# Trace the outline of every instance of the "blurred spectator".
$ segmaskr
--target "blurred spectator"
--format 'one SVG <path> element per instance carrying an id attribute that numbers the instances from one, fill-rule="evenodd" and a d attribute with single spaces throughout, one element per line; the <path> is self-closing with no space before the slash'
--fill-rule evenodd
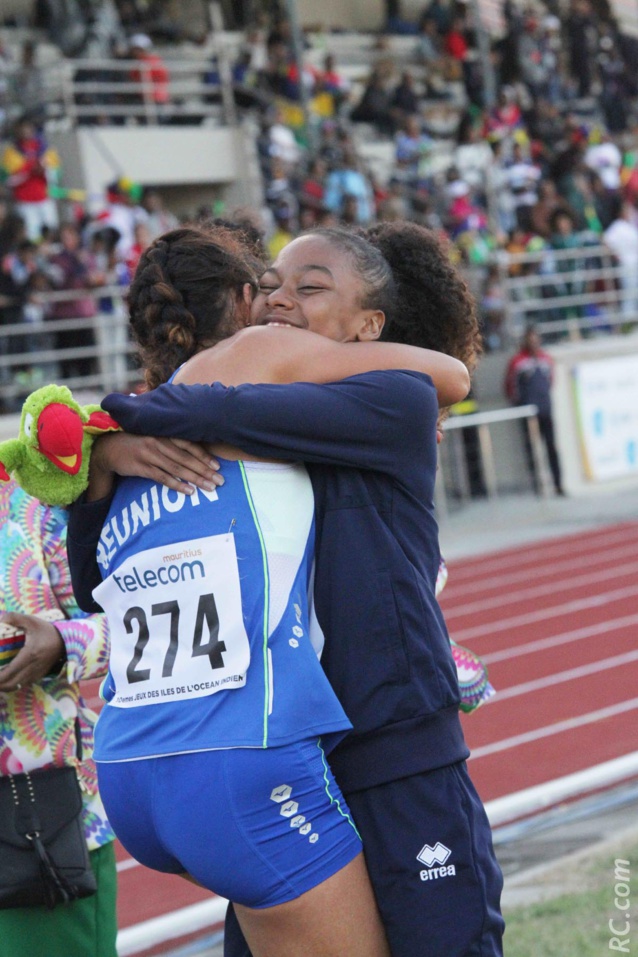
<path id="1" fill-rule="evenodd" d="M 325 181 L 327 173 L 327 166 L 324 160 L 320 156 L 316 156 L 310 163 L 306 177 L 302 181 L 299 194 L 299 201 L 302 209 L 311 210 L 316 214 L 324 207 Z M 314 215 L 312 220 L 316 222 L 316 215 Z"/>
<path id="2" fill-rule="evenodd" d="M 295 237 L 295 227 L 292 210 L 284 203 L 274 208 L 275 229 L 267 243 L 267 248 L 268 254 L 271 260 L 275 260 L 283 248 L 291 242 Z"/>
<path id="3" fill-rule="evenodd" d="M 4 291 L 12 290 L 14 309 L 5 316 L 6 321 L 22 323 L 24 327 L 24 334 L 9 337 L 6 353 L 23 356 L 25 361 L 21 364 L 12 366 L 9 371 L 14 382 L 24 387 L 25 393 L 49 381 L 54 381 L 58 374 L 58 364 L 53 361 L 32 363 L 28 354 L 43 350 L 54 350 L 56 337 L 51 333 L 38 329 L 50 315 L 50 305 L 39 295 L 52 289 L 47 269 L 48 265 L 39 247 L 31 241 L 25 239 L 19 244 L 15 253 L 7 256 L 3 264 Z M 16 404 L 22 399 L 18 396 Z"/>
<path id="4" fill-rule="evenodd" d="M 540 87 L 537 91 L 539 97 L 546 98 L 549 103 L 555 104 L 564 96 L 566 83 L 560 68 L 560 59 L 562 51 L 561 28 L 561 22 L 557 16 L 551 14 L 544 17 L 541 23 L 540 54 L 544 72 Z"/>
<path id="5" fill-rule="evenodd" d="M 557 448 L 555 444 L 551 394 L 554 363 L 552 357 L 541 349 L 540 338 L 535 328 L 531 325 L 526 331 L 521 343 L 521 348 L 508 362 L 504 386 L 506 395 L 513 405 L 518 406 L 531 404 L 536 406 L 538 410 L 537 416 L 540 432 L 544 442 L 556 494 L 561 496 L 565 494 L 562 487 L 561 471 Z M 530 444 L 527 424 L 523 420 L 522 425 L 528 464 L 537 494 L 542 490 Z"/>
<path id="6" fill-rule="evenodd" d="M 503 142 L 498 141 L 491 144 L 492 156 L 492 161 L 487 170 L 487 187 L 490 199 L 490 213 L 494 221 L 494 226 L 500 238 L 506 236 L 516 227 L 515 202 L 509 183 L 506 155 Z"/>
<path id="7" fill-rule="evenodd" d="M 413 74 L 408 69 L 402 73 L 400 81 L 393 91 L 390 100 L 390 109 L 393 115 L 395 123 L 398 126 L 410 117 L 415 116 L 419 113 L 419 97 L 417 93 Z"/>
<path id="8" fill-rule="evenodd" d="M 455 61 L 459 64 L 457 78 L 460 78 L 462 71 L 460 66 L 466 58 L 469 48 L 468 42 L 466 36 L 466 26 L 464 16 L 455 16 L 451 23 L 450 28 L 444 36 L 444 48 L 447 54 Z"/>
<path id="9" fill-rule="evenodd" d="M 607 190 L 618 190 L 620 186 L 620 171 L 622 164 L 622 153 L 611 137 L 607 132 L 601 131 L 599 135 L 599 142 L 595 142 L 586 149 L 584 156 L 584 164 L 598 175 Z"/>
<path id="10" fill-rule="evenodd" d="M 444 49 L 448 56 L 448 61 L 446 71 L 446 79 L 452 81 L 463 80 L 466 96 L 469 102 L 479 108 L 482 104 L 482 73 L 478 53 L 473 44 L 475 38 L 474 33 L 468 29 L 467 15 L 464 4 L 457 6 L 457 12 L 452 21 L 450 29 L 444 38 Z"/>
<path id="11" fill-rule="evenodd" d="M 524 21 L 524 29 L 519 40 L 518 52 L 520 60 L 522 78 L 526 84 L 533 98 L 536 99 L 547 93 L 549 85 L 551 73 L 555 68 L 554 57 L 547 55 L 547 51 L 543 43 L 543 36 L 536 15 L 528 14 Z"/>
<path id="12" fill-rule="evenodd" d="M 292 166 L 300 160 L 302 154 L 302 150 L 292 130 L 285 124 L 283 112 L 279 109 L 275 111 L 271 121 L 267 123 L 269 151 L 270 156 L 280 160 L 288 166 Z"/>
<path id="13" fill-rule="evenodd" d="M 399 179 L 395 177 L 390 180 L 385 195 L 377 197 L 377 219 L 384 221 L 396 221 L 409 219 L 411 211 L 409 201 L 407 197 L 405 184 Z"/>
<path id="14" fill-rule="evenodd" d="M 402 5 L 400 0 L 384 0 L 386 15 L 385 31 L 389 34 L 406 35 L 410 35 L 416 33 L 416 25 L 402 14 Z"/>
<path id="15" fill-rule="evenodd" d="M 252 26 L 247 29 L 245 33 L 242 47 L 242 51 L 247 55 L 250 68 L 254 73 L 256 77 L 263 72 L 267 65 L 268 57 L 265 37 L 263 31 L 257 26 Z"/>
<path id="16" fill-rule="evenodd" d="M 37 64 L 37 46 L 34 40 L 26 40 L 22 47 L 20 64 L 12 79 L 15 95 L 19 99 L 24 115 L 36 125 L 43 123 L 46 118 L 46 104 L 47 94 L 46 75 L 44 69 Z"/>
<path id="17" fill-rule="evenodd" d="M 116 231 L 118 235 L 117 244 L 117 252 L 124 259 L 128 256 L 135 241 L 135 226 L 140 222 L 146 222 L 148 215 L 145 209 L 139 204 L 142 194 L 140 186 L 123 177 L 108 185 L 105 205 L 92 220 L 87 227 L 87 234 L 89 238 L 94 232 L 108 227 Z"/>
<path id="18" fill-rule="evenodd" d="M 442 56 L 440 33 L 435 20 L 430 17 L 423 17 L 420 24 L 418 40 L 415 49 L 415 57 L 418 62 L 426 67 L 430 70 L 435 71 L 440 67 Z"/>
<path id="19" fill-rule="evenodd" d="M 82 57 L 88 59 L 107 59 L 125 48 L 125 35 L 115 0 L 100 0 L 99 4 L 92 4 L 87 16 L 88 22 L 88 29 L 84 47 L 81 52 Z"/>
<path id="20" fill-rule="evenodd" d="M 458 144 L 454 152 L 454 163 L 464 181 L 473 189 L 483 193 L 485 189 L 488 170 L 493 162 L 495 156 L 487 141 L 482 138 L 473 118 L 470 113 L 466 113 L 459 123 Z"/>
<path id="21" fill-rule="evenodd" d="M 580 211 L 585 218 L 589 229 L 600 234 L 610 225 L 616 215 L 616 207 L 617 193 L 607 190 L 604 186 L 600 177 L 596 174 L 590 172 L 577 178 L 580 188 L 580 193 L 583 199 L 583 204 Z"/>
<path id="22" fill-rule="evenodd" d="M 383 133 L 391 135 L 394 131 L 395 125 L 391 110 L 390 95 L 378 70 L 372 70 L 361 98 L 350 114 L 351 121 L 355 123 L 360 122 L 374 124 Z"/>
<path id="23" fill-rule="evenodd" d="M 428 184 L 430 179 L 430 159 L 433 148 L 433 142 L 431 137 L 423 131 L 420 120 L 417 116 L 410 116 L 405 119 L 402 130 L 397 133 L 395 139 L 395 152 L 398 177 L 402 178 L 415 189 L 420 184 Z"/>
<path id="24" fill-rule="evenodd" d="M 549 239 L 552 233 L 551 220 L 554 213 L 558 211 L 563 211 L 573 218 L 573 214 L 568 204 L 558 193 L 555 183 L 548 178 L 540 182 L 538 188 L 538 200 L 531 208 L 529 217 L 531 230 L 545 239 Z"/>
<path id="25" fill-rule="evenodd" d="M 598 57 L 598 64 L 601 84 L 600 103 L 607 129 L 611 133 L 621 133 L 626 130 L 630 114 L 631 84 L 626 65 L 622 56 L 620 50 L 610 33 L 600 38 L 600 51 Z"/>
<path id="26" fill-rule="evenodd" d="M 550 155 L 555 152 L 558 145 L 565 133 L 565 122 L 558 105 L 548 99 L 540 98 L 534 103 L 534 108 L 529 117 L 530 127 L 530 133 L 533 139 L 543 144 Z"/>
<path id="27" fill-rule="evenodd" d="M 347 99 L 349 95 L 351 87 L 350 83 L 337 69 L 334 55 L 329 53 L 325 56 L 322 70 L 318 71 L 316 79 L 317 88 L 330 94 L 333 99 L 336 112 Z"/>
<path id="28" fill-rule="evenodd" d="M 13 60 L 9 47 L 1 37 L 0 40 L 0 138 L 4 133 L 4 129 L 7 118 L 7 114 L 10 98 L 9 94 L 10 88 L 10 77 Z"/>
<path id="29" fill-rule="evenodd" d="M 520 143 L 515 142 L 512 151 L 512 158 L 505 171 L 508 186 L 512 193 L 514 208 L 517 224 L 525 230 L 529 230 L 531 209 L 536 204 L 538 183 L 541 177 L 541 171 L 537 165 L 533 163 L 525 153 Z"/>
<path id="30" fill-rule="evenodd" d="M 37 247 L 30 239 L 22 239 L 13 251 L 6 254 L 0 264 L 0 327 L 21 324 L 25 319 L 24 309 L 28 298 L 30 279 L 37 269 Z M 19 355 L 28 351 L 29 343 L 27 336 L 18 334 L 7 335 L 4 331 L 0 336 L 0 355 Z M 0 378 L 7 382 L 14 378 L 20 366 L 0 370 Z"/>
<path id="31" fill-rule="evenodd" d="M 148 227 L 147 222 L 137 222 L 134 228 L 134 240 L 125 263 L 130 276 L 134 275 L 141 256 L 151 243 L 151 239 Z"/>
<path id="32" fill-rule="evenodd" d="M 179 224 L 178 218 L 171 212 L 165 209 L 163 199 L 159 191 L 155 189 L 149 188 L 144 191 L 142 199 L 142 206 L 148 215 L 146 222 L 150 239 L 152 241 L 163 233 L 176 228 Z"/>
<path id="33" fill-rule="evenodd" d="M 479 301 L 479 309 L 482 325 L 483 339 L 487 352 L 497 351 L 503 347 L 503 328 L 505 323 L 506 309 L 505 291 L 504 291 L 499 268 L 495 262 L 488 266 Z"/>
<path id="34" fill-rule="evenodd" d="M 265 193 L 266 201 L 271 208 L 281 204 L 286 204 L 296 215 L 298 204 L 294 190 L 292 180 L 288 172 L 291 168 L 290 164 L 285 164 L 280 158 L 272 158 L 270 169 L 270 175 L 266 183 Z"/>
<path id="35" fill-rule="evenodd" d="M 638 320 L 638 228 L 632 221 L 632 208 L 626 203 L 617 197 L 615 215 L 611 225 L 603 232 L 603 240 L 605 244 L 615 255 L 620 267 L 621 309 L 624 316 L 634 321 Z"/>
<path id="36" fill-rule="evenodd" d="M 553 275 L 564 277 L 558 281 L 554 281 L 549 295 L 567 297 L 582 296 L 585 290 L 585 278 L 582 271 L 586 268 L 586 263 L 582 258 L 561 256 L 552 258 L 548 257 L 548 262 L 552 264 Z M 558 207 L 551 215 L 549 220 L 551 248 L 561 252 L 580 248 L 584 245 L 582 235 L 577 231 L 574 216 L 570 211 Z M 562 306 L 552 312 L 552 318 L 564 320 L 581 318 L 581 306 L 571 304 L 566 306 Z"/>
<path id="37" fill-rule="evenodd" d="M 448 199 L 447 224 L 453 238 L 459 239 L 464 233 L 473 233 L 486 229 L 487 220 L 484 210 L 475 202 L 468 184 L 459 175 L 449 181 L 446 187 L 446 192 Z M 467 249 L 468 236 L 464 239 L 465 248 Z"/>
<path id="38" fill-rule="evenodd" d="M 54 289 L 62 291 L 85 291 L 87 294 L 54 302 L 51 307 L 50 316 L 54 319 L 70 319 L 91 318 L 97 314 L 97 305 L 94 297 L 88 293 L 93 286 L 98 285 L 101 277 L 90 272 L 88 254 L 81 247 L 80 233 L 73 224 L 64 224 L 60 230 L 61 250 L 50 258 L 48 271 Z M 94 347 L 95 341 L 92 328 L 75 328 L 57 331 L 56 344 L 59 349 L 72 349 L 78 347 Z M 62 378 L 91 375 L 95 367 L 94 357 L 63 357 L 60 362 Z"/>
<path id="39" fill-rule="evenodd" d="M 451 12 L 450 5 L 442 0 L 431 0 L 425 8 L 421 16 L 421 22 L 428 20 L 434 21 L 438 34 L 442 36 L 448 32 L 450 26 Z"/>
<path id="40" fill-rule="evenodd" d="M 56 151 L 49 147 L 44 137 L 37 132 L 33 123 L 24 117 L 17 122 L 12 142 L 5 148 L 2 160 L 2 165 L 14 203 L 14 209 L 24 220 L 28 238 L 36 241 L 40 238 L 42 227 L 57 228 L 58 216 L 56 204 L 49 194 L 49 178 L 59 169 L 59 159 Z"/>
<path id="41" fill-rule="evenodd" d="M 522 126 L 523 119 L 521 109 L 517 99 L 516 91 L 513 86 L 504 86 L 498 91 L 497 102 L 487 118 L 486 125 L 486 132 L 492 141 L 506 138 Z"/>
<path id="42" fill-rule="evenodd" d="M 207 0 L 151 0 L 146 7 L 146 22 L 152 25 L 152 32 L 156 38 L 175 43 L 189 41 L 195 44 L 200 44 L 204 42 L 208 33 L 210 25 L 210 12 Z M 243 0 L 238 0 L 232 5 L 238 13 L 244 5 Z"/>
<path id="43" fill-rule="evenodd" d="M 129 55 L 139 63 L 139 68 L 133 69 L 130 74 L 130 83 L 142 84 L 142 90 L 136 97 L 137 102 L 146 106 L 150 104 L 158 111 L 155 117 L 159 123 L 167 118 L 163 111 L 170 99 L 169 86 L 169 72 L 161 56 L 152 50 L 153 44 L 148 34 L 137 33 L 129 40 Z"/>
<path id="44" fill-rule="evenodd" d="M 590 0 L 571 0 L 571 8 L 566 23 L 571 74 L 577 80 L 577 96 L 582 97 L 589 97 L 593 76 L 592 67 L 595 63 L 596 47 L 596 30 L 593 10 Z"/>
<path id="45" fill-rule="evenodd" d="M 356 201 L 356 221 L 358 225 L 367 225 L 372 221 L 373 213 L 373 203 L 372 192 L 370 184 L 359 168 L 359 163 L 355 153 L 349 150 L 344 153 L 343 159 L 339 167 L 329 174 L 327 178 L 325 192 L 325 206 L 336 215 L 341 216 L 346 196 L 349 202 Z"/>

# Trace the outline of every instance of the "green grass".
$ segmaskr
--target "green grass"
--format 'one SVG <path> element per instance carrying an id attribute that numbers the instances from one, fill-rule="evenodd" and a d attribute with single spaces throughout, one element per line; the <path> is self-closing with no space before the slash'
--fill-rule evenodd
<path id="1" fill-rule="evenodd" d="M 610 938 L 614 936 L 609 928 L 609 921 L 613 919 L 616 929 L 622 929 L 626 915 L 614 906 L 615 886 L 619 880 L 615 875 L 614 861 L 620 858 L 630 862 L 631 879 L 627 883 L 630 889 L 630 899 L 620 901 L 624 907 L 627 902 L 636 917 L 630 920 L 630 953 L 638 955 L 638 846 L 597 857 L 590 861 L 576 863 L 571 873 L 566 874 L 566 879 L 575 890 L 542 903 L 505 910 L 506 928 L 504 951 L 505 957 L 600 957 L 620 952 L 609 948 Z"/>

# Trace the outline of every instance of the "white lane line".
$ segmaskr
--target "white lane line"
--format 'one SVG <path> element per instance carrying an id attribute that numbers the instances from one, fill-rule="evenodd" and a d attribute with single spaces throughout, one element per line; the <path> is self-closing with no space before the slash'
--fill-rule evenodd
<path id="1" fill-rule="evenodd" d="M 212 899 L 167 913 L 120 930 L 117 936 L 117 949 L 118 957 L 124 957 L 144 951 L 163 943 L 223 922 L 225 915 L 228 901 L 220 897 L 212 897 Z"/>
<path id="2" fill-rule="evenodd" d="M 559 684 L 575 680 L 638 661 L 638 649 L 636 650 L 569 669 L 503 689 L 499 688 L 496 695 L 487 702 L 492 707 L 505 700 L 532 692 L 541 690 Z"/>
<path id="3" fill-rule="evenodd" d="M 638 524 L 632 523 L 607 534 L 602 534 L 608 530 L 601 530 L 601 534 L 571 535 L 557 540 L 548 540 L 532 545 L 523 545 L 510 549 L 502 549 L 489 556 L 451 561 L 450 565 L 454 571 L 455 579 L 474 578 L 487 572 L 506 570 L 525 563 L 536 564 L 540 557 L 544 560 L 552 560 L 563 555 L 568 558 L 575 550 L 579 553 L 598 547 L 602 543 L 606 548 L 609 543 L 614 544 L 630 543 L 638 541 Z"/>
<path id="4" fill-rule="evenodd" d="M 548 563 L 546 567 L 541 568 L 535 567 L 535 576 L 541 579 L 548 576 L 557 577 L 563 574 L 570 575 L 573 571 L 595 566 L 604 565 L 613 561 L 619 561 L 629 558 L 634 558 L 636 554 L 637 542 L 628 546 L 615 550 L 609 555 L 598 552 L 586 554 L 578 558 L 569 558 L 564 561 L 553 563 Z M 443 605 L 446 606 L 446 597 L 451 594 L 451 601 L 454 602 L 456 590 L 460 592 L 459 597 L 466 597 L 477 592 L 483 593 L 490 589 L 502 589 L 523 582 L 527 584 L 530 580 L 530 569 L 525 569 L 509 574 L 501 574 L 488 578 L 487 582 L 478 572 L 473 576 L 471 581 L 464 582 L 456 589 L 457 579 L 455 571 L 451 570 L 449 582 L 444 593 Z M 456 609 L 451 605 L 449 610 L 446 608 L 446 614 Z"/>
<path id="5" fill-rule="evenodd" d="M 638 773 L 638 751 L 585 769 L 486 802 L 485 807 L 492 828 L 517 818 L 544 810 L 563 801 L 632 777 Z"/>
<path id="6" fill-rule="evenodd" d="M 133 868 L 141 866 L 140 862 L 132 858 L 127 858 L 123 860 L 116 863 L 116 871 L 119 873 L 127 871 Z"/>
<path id="7" fill-rule="evenodd" d="M 575 641 L 608 633 L 638 624 L 638 614 L 635 614 L 614 619 L 610 619 L 600 623 L 534 641 L 518 646 L 508 648 L 481 656 L 483 661 L 487 664 L 504 661 L 557 647 Z"/>
<path id="8" fill-rule="evenodd" d="M 504 605 L 522 602 L 530 599 L 601 583 L 638 572 L 638 561 L 627 564 L 602 571 L 591 572 L 584 575 L 567 578 L 556 577 L 553 581 L 512 592 L 505 592 L 500 595 L 461 605 L 455 606 L 445 610 L 445 616 L 446 620 L 471 614 L 482 611 L 496 611 Z"/>
<path id="9" fill-rule="evenodd" d="M 604 606 L 628 597 L 636 597 L 636 584 L 627 587 L 590 596 L 584 599 L 575 600 L 551 607 L 493 622 L 489 622 L 473 627 L 453 631 L 452 636 L 454 640 L 462 644 L 469 639 L 492 634 L 543 621 L 548 619 L 576 613 L 585 610 Z"/>
<path id="10" fill-rule="evenodd" d="M 588 724 L 592 724 L 638 708 L 638 697 L 620 703 L 585 714 L 503 739 L 474 749 L 470 756 L 470 760 L 474 760 L 520 746 L 538 740 L 578 728 Z"/>

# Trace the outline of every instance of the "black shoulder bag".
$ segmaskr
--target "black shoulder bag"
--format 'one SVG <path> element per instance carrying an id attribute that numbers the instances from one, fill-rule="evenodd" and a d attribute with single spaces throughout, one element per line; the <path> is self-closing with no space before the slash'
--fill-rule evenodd
<path id="1" fill-rule="evenodd" d="M 44 905 L 49 908 L 94 894 L 97 889 L 95 877 L 91 867 L 82 818 L 82 797 L 75 767 L 45 769 L 0 778 L 0 909 Z"/>

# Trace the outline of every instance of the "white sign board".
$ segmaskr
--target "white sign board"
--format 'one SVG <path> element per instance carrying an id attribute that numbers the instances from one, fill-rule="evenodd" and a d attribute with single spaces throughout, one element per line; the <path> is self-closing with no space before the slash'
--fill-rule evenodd
<path id="1" fill-rule="evenodd" d="M 584 470 L 587 479 L 594 481 L 604 481 L 638 474 L 638 355 L 580 363 L 573 368 L 575 406 L 580 433 Z"/>

